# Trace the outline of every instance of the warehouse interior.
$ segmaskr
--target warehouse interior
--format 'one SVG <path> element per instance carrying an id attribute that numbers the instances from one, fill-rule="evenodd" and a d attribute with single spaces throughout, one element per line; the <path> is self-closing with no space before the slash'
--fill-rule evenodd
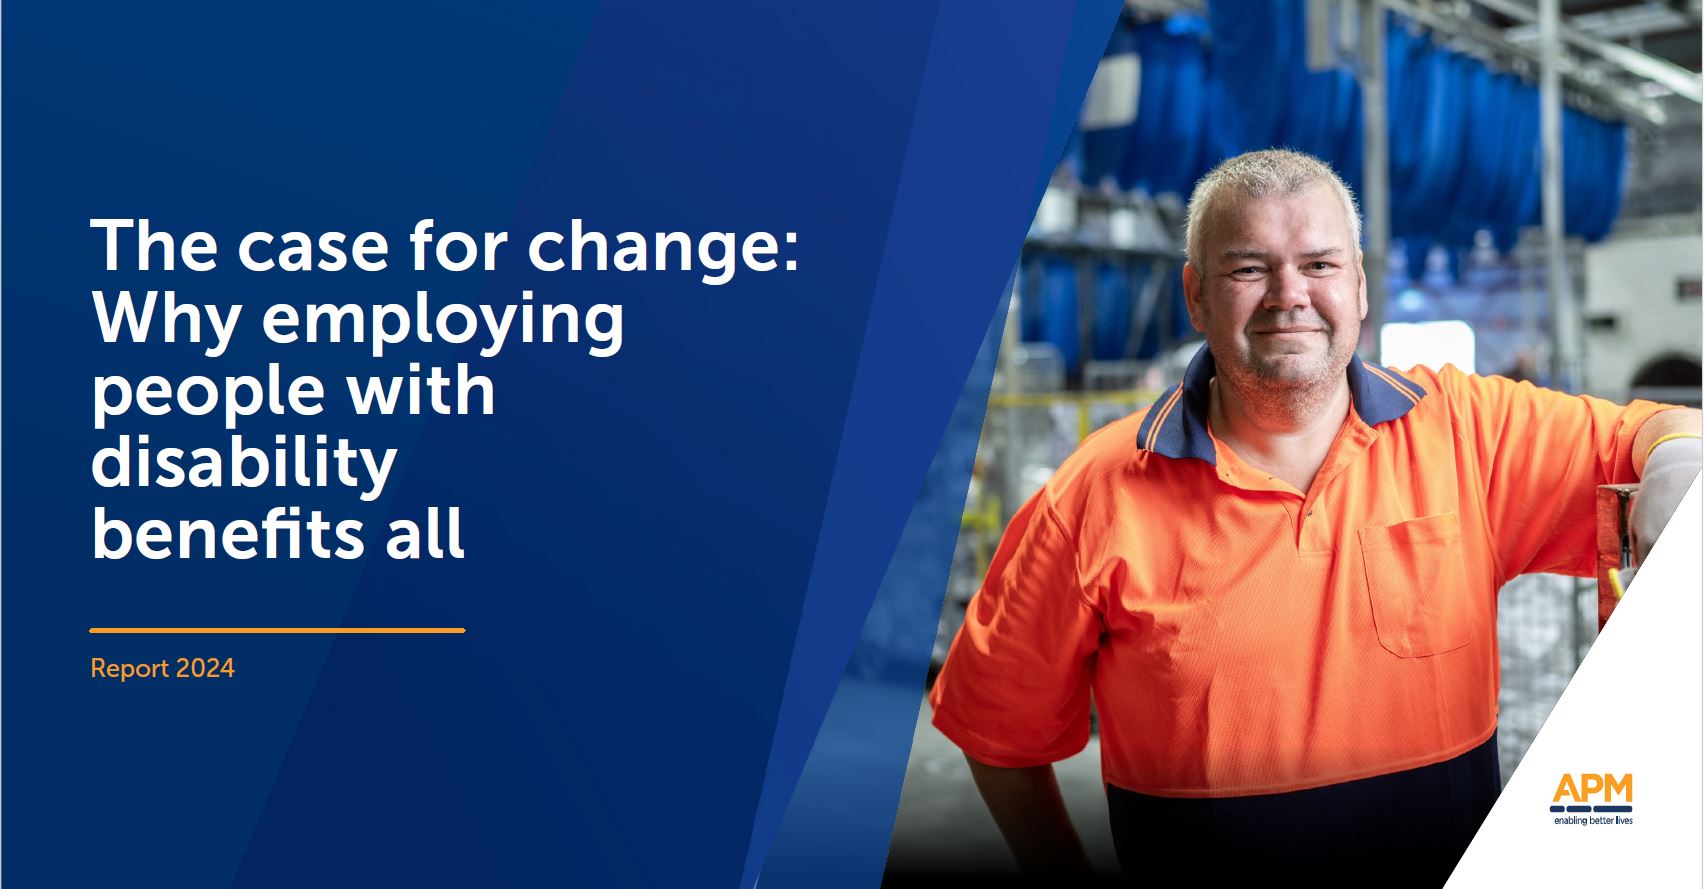
<path id="1" fill-rule="evenodd" d="M 1090 431 L 1142 407 L 1178 381 L 1201 341 L 1186 317 L 1180 279 L 1184 202 L 1194 181 L 1220 160 L 1241 151 L 1282 145 L 1319 156 L 1343 176 L 1361 204 L 1370 309 L 1359 350 L 1363 359 L 1401 368 L 1444 365 L 1612 399 L 1699 405 L 1704 254 L 1701 250 L 1700 0 L 1128 0 L 1083 105 L 1078 127 L 1036 213 L 1016 270 L 934 655 L 938 667 L 1012 514 Z M 1498 597 L 1502 682 L 1498 751 L 1505 783 L 1592 643 L 1605 611 L 1598 580 L 1534 574 L 1511 581 Z M 971 781 L 961 753 L 932 726 L 922 705 L 889 855 L 889 881 L 920 875 L 1015 872 L 1015 865 Z M 1086 751 L 1057 766 L 1062 791 L 1097 871 L 1116 875 L 1095 739 Z"/>

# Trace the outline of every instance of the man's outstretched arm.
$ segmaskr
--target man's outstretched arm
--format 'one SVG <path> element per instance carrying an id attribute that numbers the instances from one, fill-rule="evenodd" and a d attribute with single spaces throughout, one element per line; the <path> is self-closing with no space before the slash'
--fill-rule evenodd
<path id="1" fill-rule="evenodd" d="M 1081 841 L 1071 822 L 1061 795 L 1053 767 L 1049 765 L 1024 768 L 1005 768 L 986 765 L 966 755 L 976 785 L 1022 871 L 1029 873 L 1090 873 L 1090 866 Z"/>
<path id="2" fill-rule="evenodd" d="M 1659 535 L 1681 502 L 1695 477 L 1699 474 L 1704 445 L 1700 440 L 1701 413 L 1697 409 L 1681 408 L 1654 413 L 1639 428 L 1633 444 L 1633 465 L 1640 478 L 1640 487 L 1629 522 L 1638 562 L 1642 563 Z"/>

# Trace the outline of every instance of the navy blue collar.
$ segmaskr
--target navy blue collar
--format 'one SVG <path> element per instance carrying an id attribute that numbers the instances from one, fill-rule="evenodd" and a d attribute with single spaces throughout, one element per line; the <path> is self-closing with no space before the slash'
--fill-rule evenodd
<path id="1" fill-rule="evenodd" d="M 1138 448 L 1174 458 L 1192 457 L 1215 464 L 1214 446 L 1207 427 L 1210 398 L 1209 384 L 1214 375 L 1215 366 L 1209 348 L 1204 344 L 1189 364 L 1182 383 L 1167 390 L 1150 409 L 1138 431 Z M 1364 364 L 1357 355 L 1352 355 L 1347 371 L 1353 410 L 1370 427 L 1402 417 L 1428 393 L 1420 386 L 1389 369 Z"/>

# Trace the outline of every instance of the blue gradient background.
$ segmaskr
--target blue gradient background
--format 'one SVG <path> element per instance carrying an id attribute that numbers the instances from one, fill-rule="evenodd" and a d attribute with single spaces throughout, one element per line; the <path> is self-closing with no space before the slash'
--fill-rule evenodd
<path id="1" fill-rule="evenodd" d="M 879 3 L 848 11 L 797 3 L 507 6 L 426 2 L 381 9 L 350 4 L 13 6 L 4 19 L 4 557 L 5 879 L 22 886 L 753 885 L 872 885 L 878 882 L 991 369 L 997 306 L 1039 193 L 1059 154 L 1120 4 Z M 225 441 L 218 417 L 122 418 L 100 433 L 91 424 L 91 377 L 259 373 L 270 360 L 326 380 L 328 410 L 317 418 L 252 417 L 237 430 L 263 443 L 276 432 L 322 433 L 401 451 L 384 498 L 366 505 L 344 490 L 98 489 L 88 459 L 124 431 L 187 447 Z M 272 302 L 403 302 L 427 288 L 434 302 L 511 303 L 527 287 L 540 301 L 625 305 L 623 351 L 600 361 L 580 347 L 511 344 L 494 360 L 443 342 L 398 349 L 377 363 L 359 346 L 275 346 L 259 335 L 259 313 Z M 121 518 L 258 518 L 277 504 L 365 521 L 363 561 L 94 561 L 90 518 L 97 503 Z M 726 287 L 703 287 L 696 272 L 545 274 L 521 262 L 525 236 L 579 217 L 599 230 L 798 231 L 797 272 L 741 273 Z M 231 351 L 209 360 L 192 343 L 102 344 L 87 292 L 175 287 L 181 300 L 247 305 Z M 401 373 L 408 361 L 471 364 L 497 384 L 494 416 L 357 418 L 341 401 L 343 373 Z M 386 233 L 393 263 L 385 272 L 249 273 L 234 260 L 237 240 L 251 229 Z M 92 216 L 149 217 L 158 229 L 213 232 L 222 247 L 216 272 L 104 272 Z M 508 262 L 492 273 L 410 272 L 406 231 L 428 215 L 444 230 L 512 232 Z M 465 637 L 91 637 L 91 626 L 468 626 Z M 459 504 L 467 560 L 400 562 L 382 556 L 385 524 Z M 196 655 L 234 656 L 235 681 L 91 682 L 86 659 L 147 660 Z M 900 623 L 859 636 L 878 593 Z"/>

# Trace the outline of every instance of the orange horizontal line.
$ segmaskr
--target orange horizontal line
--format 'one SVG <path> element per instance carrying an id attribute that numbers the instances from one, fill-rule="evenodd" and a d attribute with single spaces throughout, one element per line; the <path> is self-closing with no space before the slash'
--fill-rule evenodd
<path id="1" fill-rule="evenodd" d="M 467 629 L 460 627 L 90 627 L 89 634 L 464 634 Z"/>

